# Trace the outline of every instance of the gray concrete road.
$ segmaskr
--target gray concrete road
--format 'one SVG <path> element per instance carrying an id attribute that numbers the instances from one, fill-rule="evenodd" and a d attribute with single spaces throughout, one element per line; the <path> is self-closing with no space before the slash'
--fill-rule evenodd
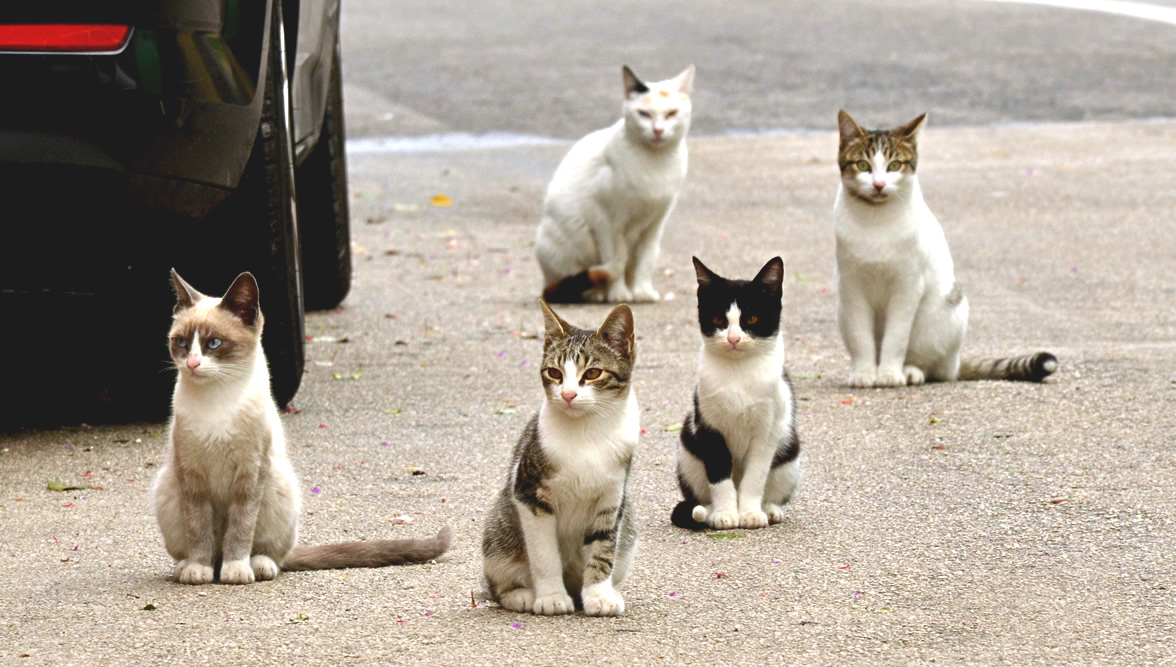
<path id="1" fill-rule="evenodd" d="M 1126 121 L 950 128 L 933 122 L 925 134 L 920 172 L 929 203 L 941 219 L 973 308 L 966 350 L 983 355 L 1050 349 L 1060 357 L 1062 370 L 1046 385 L 975 383 L 854 392 L 843 385 L 848 364 L 836 331 L 830 214 L 837 182 L 832 131 L 768 137 L 715 136 L 756 125 L 718 114 L 724 124 L 696 127 L 687 189 L 666 233 L 657 286 L 668 300 L 636 307 L 639 361 L 635 378 L 646 431 L 633 473 L 642 540 L 621 619 L 537 618 L 512 614 L 469 596 L 477 589 L 481 519 L 504 475 L 509 449 L 539 400 L 539 274 L 530 248 L 545 183 L 569 144 L 352 156 L 351 163 L 356 271 L 354 291 L 341 310 L 310 315 L 307 377 L 285 425 L 305 499 L 302 539 L 307 543 L 431 534 L 445 522 L 457 530 L 453 550 L 435 564 L 375 570 L 294 573 L 246 588 L 177 586 L 149 511 L 146 491 L 165 450 L 159 422 L 9 432 L 0 443 L 0 664 L 250 663 L 363 664 L 641 663 L 758 664 L 926 663 L 1164 664 L 1176 657 L 1176 449 L 1176 334 L 1173 280 L 1176 191 L 1169 185 L 1176 121 Z M 808 477 L 781 526 L 719 540 L 674 529 L 667 518 L 677 498 L 672 467 L 677 425 L 688 407 L 697 354 L 691 254 L 724 274 L 749 275 L 776 252 L 787 259 L 786 334 L 798 395 Z M 443 103 L 409 109 L 435 125 L 362 127 L 367 112 L 384 104 L 364 80 L 349 58 L 349 119 L 359 135 L 493 129 L 562 137 L 581 132 L 542 112 L 494 126 L 439 113 Z M 763 127 L 820 126 L 842 101 L 812 97 L 795 117 L 765 101 Z M 617 106 L 601 87 L 575 104 L 589 128 L 607 121 Z M 909 116 L 901 98 L 862 98 L 863 118 Z M 599 322 L 605 309 L 580 305 L 559 311 L 577 325 Z M 395 68 L 396 32 L 389 25 L 387 77 L 405 74 L 429 57 Z M 426 40 L 424 9 L 396 4 L 401 14 L 420 15 L 405 39 Z M 585 84 L 619 60 L 610 53 L 575 74 Z M 671 51 L 648 69 L 671 72 L 688 53 Z M 46 490 L 46 478 L 94 488 L 65 493 Z M 436 16 L 439 45 L 461 23 Z M 348 49 L 362 41 L 352 14 L 347 15 Z M 1119 86 L 1111 63 L 1095 83 Z M 474 16 L 467 30 L 491 30 L 489 18 Z M 381 24 L 380 5 L 353 3 Z M 437 193 L 451 198 L 452 207 L 429 205 Z M 1153 43 L 1144 54 L 1173 64 Z M 1013 16 L 1034 16 L 1043 9 L 1016 7 Z M 585 47 L 573 44 L 550 50 L 572 55 Z M 712 92 L 696 113 L 722 100 Z M 634 31 L 651 20 L 629 15 Z M 950 6 L 979 13 L 980 2 Z M 455 58 L 438 46 L 438 64 Z M 983 114 L 954 123 L 986 123 Z"/>

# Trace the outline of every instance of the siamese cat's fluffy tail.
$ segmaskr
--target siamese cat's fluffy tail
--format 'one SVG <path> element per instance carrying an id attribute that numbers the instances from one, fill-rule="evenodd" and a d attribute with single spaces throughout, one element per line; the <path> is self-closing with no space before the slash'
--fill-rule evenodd
<path id="1" fill-rule="evenodd" d="M 433 538 L 419 539 L 379 540 L 341 543 L 316 546 L 296 546 L 282 562 L 281 569 L 287 571 L 297 571 L 367 567 L 371 568 L 402 564 L 425 562 L 441 555 L 449 548 L 452 535 L 451 527 L 446 525 Z"/>
<path id="2" fill-rule="evenodd" d="M 1057 358 L 1050 352 L 1038 352 L 1034 354 L 998 359 L 961 359 L 958 380 L 967 381 L 984 379 L 1040 382 L 1057 370 L 1058 366 Z"/>
<path id="3" fill-rule="evenodd" d="M 605 284 L 611 277 L 610 272 L 603 268 L 595 267 L 553 282 L 544 289 L 543 296 L 544 300 L 549 303 L 574 303 L 584 301 L 585 292 Z"/>

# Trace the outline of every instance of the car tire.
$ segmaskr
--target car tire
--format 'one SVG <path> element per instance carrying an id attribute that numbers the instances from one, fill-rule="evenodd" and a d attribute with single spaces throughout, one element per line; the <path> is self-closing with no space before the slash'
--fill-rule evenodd
<path id="1" fill-rule="evenodd" d="M 352 267 L 349 226 L 349 208 L 341 64 L 341 50 L 336 40 L 326 108 L 317 143 L 296 171 L 299 230 L 302 243 L 302 264 L 305 306 L 309 310 L 331 309 L 340 304 L 348 293 L 351 285 Z"/>
<path id="2" fill-rule="evenodd" d="M 195 285 L 215 285 L 218 290 L 225 290 L 240 271 L 250 271 L 258 281 L 261 309 L 264 320 L 262 341 L 269 368 L 273 397 L 279 406 L 285 406 L 295 395 L 300 385 L 305 363 L 305 328 L 290 122 L 290 107 L 283 41 L 281 3 L 274 0 L 271 12 L 271 33 L 263 93 L 262 113 L 251 153 L 237 188 L 222 205 L 212 212 L 203 226 L 210 238 L 216 238 L 217 261 L 194 262 L 193 274 L 203 277 L 202 282 L 188 281 Z M 178 269 L 187 278 L 186 268 Z"/>

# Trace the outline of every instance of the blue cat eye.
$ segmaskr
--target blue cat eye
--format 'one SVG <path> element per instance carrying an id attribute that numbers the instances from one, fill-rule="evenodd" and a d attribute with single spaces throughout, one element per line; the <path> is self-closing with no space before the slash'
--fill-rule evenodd
<path id="1" fill-rule="evenodd" d="M 176 346 L 180 348 L 186 349 L 188 347 L 188 343 L 186 339 L 180 338 L 176 338 L 174 341 Z"/>
<path id="2" fill-rule="evenodd" d="M 216 349 L 220 347 L 222 343 L 221 339 L 217 338 L 213 338 L 208 341 L 206 345 L 207 345 L 208 349 Z"/>

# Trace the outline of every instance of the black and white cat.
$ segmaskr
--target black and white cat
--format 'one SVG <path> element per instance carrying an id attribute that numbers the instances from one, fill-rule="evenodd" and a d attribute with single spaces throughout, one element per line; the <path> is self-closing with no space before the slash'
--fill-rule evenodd
<path id="1" fill-rule="evenodd" d="M 624 612 L 624 601 L 617 589 L 631 569 L 637 538 L 628 475 L 640 433 L 638 405 L 630 383 L 635 358 L 633 314 L 627 305 L 615 306 L 598 330 L 580 329 L 568 324 L 541 301 L 546 325 L 541 379 L 546 397 L 537 415 L 530 420 L 514 449 L 508 478 L 488 515 L 483 534 L 483 576 L 488 595 L 508 610 L 547 615 L 572 613 L 578 603 L 589 616 L 616 616 Z"/>
<path id="2" fill-rule="evenodd" d="M 627 67 L 623 68 L 624 97 L 623 117 L 611 126 L 589 134 L 578 141 L 560 163 L 548 187 L 535 244 L 537 258 L 544 276 L 544 298 L 550 302 L 606 301 L 615 303 L 656 301 L 661 297 L 652 284 L 663 228 L 685 181 L 688 159 L 685 139 L 691 122 L 691 91 L 695 67 L 691 66 L 674 78 L 646 84 Z"/>
<path id="3" fill-rule="evenodd" d="M 783 505 L 790 500 L 801 478 L 800 445 L 796 430 L 796 402 L 785 366 L 783 337 L 781 328 L 783 260 L 775 256 L 750 281 L 725 279 L 707 268 L 699 259 L 693 258 L 698 284 L 698 319 L 702 341 L 694 405 L 681 430 L 676 472 L 684 499 L 673 510 L 671 520 L 676 526 L 692 529 L 760 528 L 783 521 Z"/>

